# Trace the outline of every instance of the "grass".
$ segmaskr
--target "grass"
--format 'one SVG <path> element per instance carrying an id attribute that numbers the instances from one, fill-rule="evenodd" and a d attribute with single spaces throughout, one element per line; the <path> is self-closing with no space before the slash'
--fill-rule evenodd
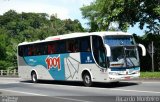
<path id="1" fill-rule="evenodd" d="M 160 78 L 160 72 L 141 72 L 140 74 L 140 78 Z"/>

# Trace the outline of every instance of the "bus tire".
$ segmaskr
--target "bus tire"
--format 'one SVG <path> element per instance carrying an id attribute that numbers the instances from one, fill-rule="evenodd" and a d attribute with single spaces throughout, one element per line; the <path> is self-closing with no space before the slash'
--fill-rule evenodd
<path id="1" fill-rule="evenodd" d="M 83 81 L 84 85 L 88 87 L 92 86 L 92 82 L 91 77 L 89 73 L 84 73 L 83 77 Z"/>
<path id="2" fill-rule="evenodd" d="M 31 79 L 33 83 L 37 83 L 38 81 L 36 72 L 33 71 L 31 74 Z"/>

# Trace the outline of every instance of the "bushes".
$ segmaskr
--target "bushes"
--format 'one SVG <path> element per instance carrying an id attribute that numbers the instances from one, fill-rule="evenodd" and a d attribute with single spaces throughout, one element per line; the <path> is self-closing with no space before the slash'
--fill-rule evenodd
<path id="1" fill-rule="evenodd" d="M 141 72 L 140 78 L 160 78 L 160 72 Z"/>
<path id="2" fill-rule="evenodd" d="M 5 70 L 12 66 L 11 63 L 10 63 L 6 61 L 0 60 L 0 70 Z"/>

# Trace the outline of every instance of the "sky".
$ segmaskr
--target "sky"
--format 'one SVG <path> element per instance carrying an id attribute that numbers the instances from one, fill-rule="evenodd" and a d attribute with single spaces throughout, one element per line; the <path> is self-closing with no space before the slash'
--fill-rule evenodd
<path id="1" fill-rule="evenodd" d="M 83 19 L 80 9 L 83 5 L 89 5 L 93 0 L 0 0 L 0 15 L 2 15 L 9 10 L 14 10 L 19 13 L 24 12 L 42 13 L 46 13 L 50 15 L 55 14 L 57 14 L 57 17 L 61 19 L 69 19 L 67 18 L 73 19 L 71 20 L 77 19 L 81 22 L 82 26 L 86 28 L 87 26 L 87 22 L 89 22 L 85 19 Z M 133 27 L 129 27 L 128 31 L 127 32 L 132 34 L 135 33 L 141 36 L 144 34 L 144 31 L 143 31 L 138 28 L 138 24 L 137 24 Z"/>

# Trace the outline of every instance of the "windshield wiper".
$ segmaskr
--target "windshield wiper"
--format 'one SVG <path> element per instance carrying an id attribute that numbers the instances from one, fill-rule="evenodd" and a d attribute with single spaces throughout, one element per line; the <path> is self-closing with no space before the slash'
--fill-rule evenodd
<path id="1" fill-rule="evenodd" d="M 125 48 L 125 55 L 126 55 L 126 65 L 130 67 L 135 67 L 134 63 L 133 63 L 133 61 L 131 60 L 130 54 L 131 52 L 130 51 L 134 49 L 127 49 Z M 130 66 L 127 64 L 130 63 L 133 64 Z M 129 51 L 127 55 L 126 51 Z M 129 59 L 129 61 L 127 61 L 127 59 Z M 127 63 L 128 62 L 128 63 Z"/>

